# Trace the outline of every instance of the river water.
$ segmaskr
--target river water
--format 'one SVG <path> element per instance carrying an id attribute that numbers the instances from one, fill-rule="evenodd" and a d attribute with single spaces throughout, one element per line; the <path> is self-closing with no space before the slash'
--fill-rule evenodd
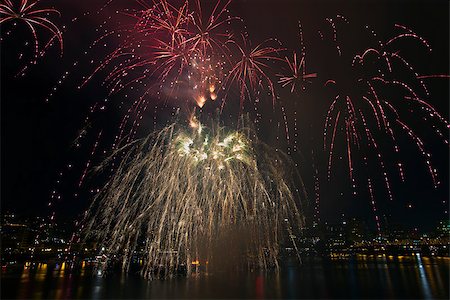
<path id="1" fill-rule="evenodd" d="M 423 257 L 418 254 L 413 256 L 364 256 L 360 255 L 340 260 L 313 258 L 304 259 L 303 264 L 287 264 L 279 271 L 254 272 L 200 273 L 187 277 L 182 276 L 169 279 L 148 281 L 133 273 L 127 274 L 114 273 L 98 275 L 87 263 L 73 271 L 64 264 L 31 264 L 2 267 L 1 299 L 93 299 L 116 298 L 138 299 L 187 298 L 195 299 L 204 298 L 250 298 L 254 299 L 273 298 L 374 298 L 379 299 L 402 298 L 419 298 L 424 299 L 449 298 L 449 275 L 450 257 Z"/>

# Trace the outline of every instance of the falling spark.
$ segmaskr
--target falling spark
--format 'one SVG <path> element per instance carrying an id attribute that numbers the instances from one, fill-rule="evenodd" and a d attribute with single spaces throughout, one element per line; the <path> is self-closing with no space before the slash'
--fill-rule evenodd
<path id="1" fill-rule="evenodd" d="M 55 40 L 60 44 L 61 55 L 63 51 L 63 38 L 61 30 L 59 28 L 50 17 L 52 15 L 60 15 L 58 10 L 51 8 L 39 8 L 39 0 L 2 0 L 0 3 L 0 24 L 3 24 L 17 20 L 24 23 L 31 31 L 34 41 L 34 57 L 33 61 L 34 63 L 39 56 L 43 57 L 47 49 L 52 45 Z M 39 29 L 50 33 L 50 37 L 43 47 L 40 46 L 40 40 L 38 36 Z M 23 70 L 19 73 L 22 73 L 26 70 Z"/>
<path id="2" fill-rule="evenodd" d="M 185 267 L 190 274 L 193 262 L 215 261 L 212 249 L 216 249 L 218 244 L 226 241 L 228 252 L 234 247 L 243 247 L 236 260 L 245 261 L 250 266 L 258 268 L 278 267 L 280 244 L 285 238 L 297 248 L 293 234 L 302 227 L 303 219 L 286 158 L 279 152 L 272 151 L 269 147 L 256 140 L 250 140 L 251 130 L 247 128 L 229 132 L 218 125 L 209 130 L 192 117 L 190 130 L 179 128 L 175 124 L 168 126 L 150 137 L 136 141 L 120 149 L 123 159 L 109 182 L 96 198 L 88 215 L 89 224 L 86 229 L 105 250 L 104 254 L 110 258 L 117 254 L 121 259 L 123 268 L 127 270 L 135 250 L 143 255 L 142 274 L 146 277 L 170 276 Z M 236 236 L 243 237 L 244 241 L 236 242 Z"/>

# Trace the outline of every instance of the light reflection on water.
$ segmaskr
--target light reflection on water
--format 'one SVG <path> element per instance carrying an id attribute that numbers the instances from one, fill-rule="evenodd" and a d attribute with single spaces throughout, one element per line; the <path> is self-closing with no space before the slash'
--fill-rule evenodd
<path id="1" fill-rule="evenodd" d="M 432 276 L 429 274 L 426 275 L 426 273 L 424 269 L 423 261 L 421 256 L 418 252 L 416 255 L 418 268 L 419 278 L 421 284 L 420 285 L 422 288 L 423 294 L 425 299 L 430 299 L 433 297 L 432 296 L 429 283 L 429 278 L 432 279 Z"/>
<path id="2" fill-rule="evenodd" d="M 51 264 L 38 263 L 33 264 L 27 263 L 22 266 L 9 266 L 2 269 L 2 281 L 1 298 L 36 299 L 60 299 L 87 298 L 91 299 L 110 298 L 250 298 L 258 299 L 269 298 L 417 298 L 429 299 L 449 297 L 449 268 L 450 258 L 429 257 L 416 256 L 361 256 L 351 257 L 345 260 L 324 260 L 316 258 L 307 258 L 301 266 L 285 265 L 280 272 L 264 272 L 195 274 L 189 278 L 181 277 L 165 280 L 147 281 L 135 274 L 110 274 L 101 277 L 88 263 L 83 263 L 80 268 L 73 269 L 67 263 Z"/>

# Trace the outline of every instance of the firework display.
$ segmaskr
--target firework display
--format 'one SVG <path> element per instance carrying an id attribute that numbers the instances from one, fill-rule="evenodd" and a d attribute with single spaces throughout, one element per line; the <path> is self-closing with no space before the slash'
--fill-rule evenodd
<path id="1" fill-rule="evenodd" d="M 73 19 L 72 26 L 87 21 L 92 28 L 92 38 L 51 90 L 49 97 L 57 97 L 59 88 L 74 85 L 81 96 L 88 89 L 83 128 L 73 142 L 73 159 L 62 167 L 50 196 L 51 221 L 55 219 L 57 205 L 66 193 L 78 201 L 82 198 L 94 200 L 82 208 L 85 212 L 71 240 L 72 245 L 91 242 L 110 265 L 120 264 L 126 271 L 138 260 L 143 274 L 147 278 L 166 277 L 184 270 L 189 274 L 200 268 L 219 268 L 221 253 L 227 247 L 230 264 L 265 269 L 278 268 L 282 246 L 287 245 L 299 255 L 296 240 L 308 222 L 318 224 L 321 219 L 322 198 L 340 204 L 343 199 L 364 204 L 378 239 L 382 241 L 383 215 L 396 200 L 409 202 L 398 197 L 410 178 L 420 177 L 424 187 L 439 189 L 448 174 L 438 167 L 441 148 L 448 151 L 450 126 L 430 82 L 446 82 L 450 77 L 446 74 L 435 74 L 425 66 L 433 46 L 420 33 L 400 23 L 381 33 L 368 25 L 362 26 L 343 14 L 315 20 L 313 25 L 296 19 L 276 27 L 292 26 L 277 36 L 249 30 L 245 19 L 232 13 L 240 6 L 231 0 L 139 0 L 130 2 L 111 0 L 105 2 L 99 11 L 86 13 Z M 60 12 L 52 8 L 39 8 L 42 2 L 35 0 L 0 0 L 0 24 L 16 21 L 26 24 L 34 37 L 34 61 L 56 42 L 63 48 L 62 32 L 52 18 Z M 43 44 L 40 31 L 51 37 Z M 73 190 L 64 180 L 75 181 Z M 118 1 L 127 8 L 114 9 Z"/>
<path id="2" fill-rule="evenodd" d="M 130 21 L 129 25 L 106 31 L 94 43 L 92 47 L 104 45 L 112 39 L 112 51 L 102 58 L 92 73 L 83 80 L 83 87 L 102 74 L 110 96 L 123 95 L 123 91 L 135 91 L 139 96 L 121 104 L 126 108 L 111 148 L 106 151 L 117 151 L 121 141 L 132 142 L 150 109 L 154 105 L 153 119 L 159 114 L 157 104 L 162 99 L 171 106 L 178 111 L 185 106 L 190 113 L 194 105 L 200 109 L 210 102 L 222 111 L 226 105 L 236 103 L 234 107 L 238 115 L 248 111 L 255 111 L 253 122 L 257 130 L 261 119 L 261 100 L 271 104 L 273 114 L 279 115 L 278 127 L 284 127 L 276 136 L 277 142 L 283 140 L 288 154 L 299 152 L 302 138 L 299 134 L 299 115 L 297 108 L 304 99 L 321 99 L 315 105 L 323 109 L 319 124 L 323 129 L 321 150 L 314 149 L 316 160 L 313 173 L 315 200 L 315 218 L 319 218 L 321 186 L 332 183 L 333 173 L 342 168 L 345 159 L 349 183 L 354 197 L 367 192 L 377 230 L 381 231 L 380 210 L 376 200 L 377 190 L 385 189 L 389 199 L 393 200 L 393 178 L 396 172 L 403 182 L 406 177 L 405 166 L 401 156 L 401 139 L 410 138 L 423 158 L 435 188 L 439 185 L 439 179 L 425 141 L 414 127 L 418 120 L 433 130 L 444 144 L 448 144 L 447 136 L 448 123 L 427 100 L 430 94 L 425 81 L 430 78 L 448 78 L 447 75 L 422 75 L 402 54 L 402 43 L 409 40 L 411 46 L 419 45 L 430 51 L 430 45 L 424 38 L 405 26 L 397 24 L 393 35 L 383 39 L 367 25 L 360 34 L 366 36 L 359 48 L 349 50 L 342 33 L 349 27 L 355 28 L 346 17 L 339 15 L 324 20 L 324 25 L 310 39 L 305 38 L 304 27 L 300 22 L 296 33 L 300 47 L 290 50 L 278 38 L 268 38 L 254 46 L 245 27 L 244 20 L 230 13 L 231 1 L 208 3 L 197 1 L 176 2 L 161 0 L 152 2 L 140 1 L 137 9 L 127 10 L 124 14 Z M 95 135 L 91 155 L 82 171 L 78 186 L 82 186 L 95 154 L 102 145 L 100 139 L 104 130 L 100 129 Z M 328 64 L 324 58 L 316 59 L 310 52 L 311 48 L 323 50 L 333 62 Z M 287 96 L 296 103 L 294 112 L 285 110 Z M 91 112 L 104 108 L 105 104 L 98 102 L 91 107 Z M 320 182 L 321 174 L 325 174 L 328 183 Z M 198 151 L 195 158 L 200 160 L 204 152 Z"/>
<path id="3" fill-rule="evenodd" d="M 91 221 L 85 230 L 93 235 L 110 259 L 117 254 L 126 270 L 134 253 L 140 253 L 143 260 L 142 272 L 146 277 L 170 275 L 185 267 L 189 274 L 193 264 L 208 264 L 214 266 L 214 250 L 220 245 L 227 245 L 227 258 L 257 268 L 278 267 L 280 245 L 284 238 L 286 243 L 296 247 L 291 231 L 301 229 L 303 219 L 293 183 L 295 172 L 290 165 L 288 159 L 251 137 L 251 130 L 247 128 L 229 132 L 217 125 L 208 129 L 194 119 L 190 131 L 173 124 L 145 139 L 136 141 L 119 150 L 123 155 L 123 159 L 107 185 L 97 196 L 87 219 Z M 228 252 L 237 247 L 242 250 L 234 257 Z M 218 257 L 219 262 L 224 257 Z"/>

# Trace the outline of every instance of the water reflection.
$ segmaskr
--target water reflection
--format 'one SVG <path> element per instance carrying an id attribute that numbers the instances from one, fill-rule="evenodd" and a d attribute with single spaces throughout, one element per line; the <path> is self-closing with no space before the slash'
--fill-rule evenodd
<path id="1" fill-rule="evenodd" d="M 428 284 L 428 279 L 425 273 L 423 262 L 421 255 L 418 252 L 416 255 L 417 263 L 419 274 L 419 278 L 425 299 L 430 299 L 433 297 L 432 296 L 429 283 Z"/>
<path id="2" fill-rule="evenodd" d="M 385 282 L 385 284 L 383 287 L 383 297 L 388 298 L 393 298 L 394 296 L 393 289 L 393 285 L 390 273 L 389 265 L 392 262 L 388 262 L 387 258 L 385 254 L 382 255 L 378 255 L 376 261 L 377 271 L 379 278 L 380 282 Z"/>
<path id="3" fill-rule="evenodd" d="M 264 299 L 264 278 L 261 274 L 257 276 L 255 282 L 255 288 L 256 298 L 259 299 Z"/>
<path id="4" fill-rule="evenodd" d="M 135 274 L 99 274 L 92 264 L 84 262 L 77 267 L 64 262 L 57 264 L 34 263 L 28 262 L 21 266 L 10 266 L 2 268 L 2 298 L 37 299 L 63 299 L 86 298 L 92 299 L 109 298 L 251 298 L 259 299 L 268 298 L 422 298 L 449 298 L 449 258 L 427 258 L 418 254 L 414 256 L 366 256 L 360 255 L 343 259 L 332 259 L 306 258 L 301 266 L 287 262 L 280 272 L 216 273 L 205 273 L 195 274 L 188 278 L 178 277 L 162 281 L 147 281 Z"/>

